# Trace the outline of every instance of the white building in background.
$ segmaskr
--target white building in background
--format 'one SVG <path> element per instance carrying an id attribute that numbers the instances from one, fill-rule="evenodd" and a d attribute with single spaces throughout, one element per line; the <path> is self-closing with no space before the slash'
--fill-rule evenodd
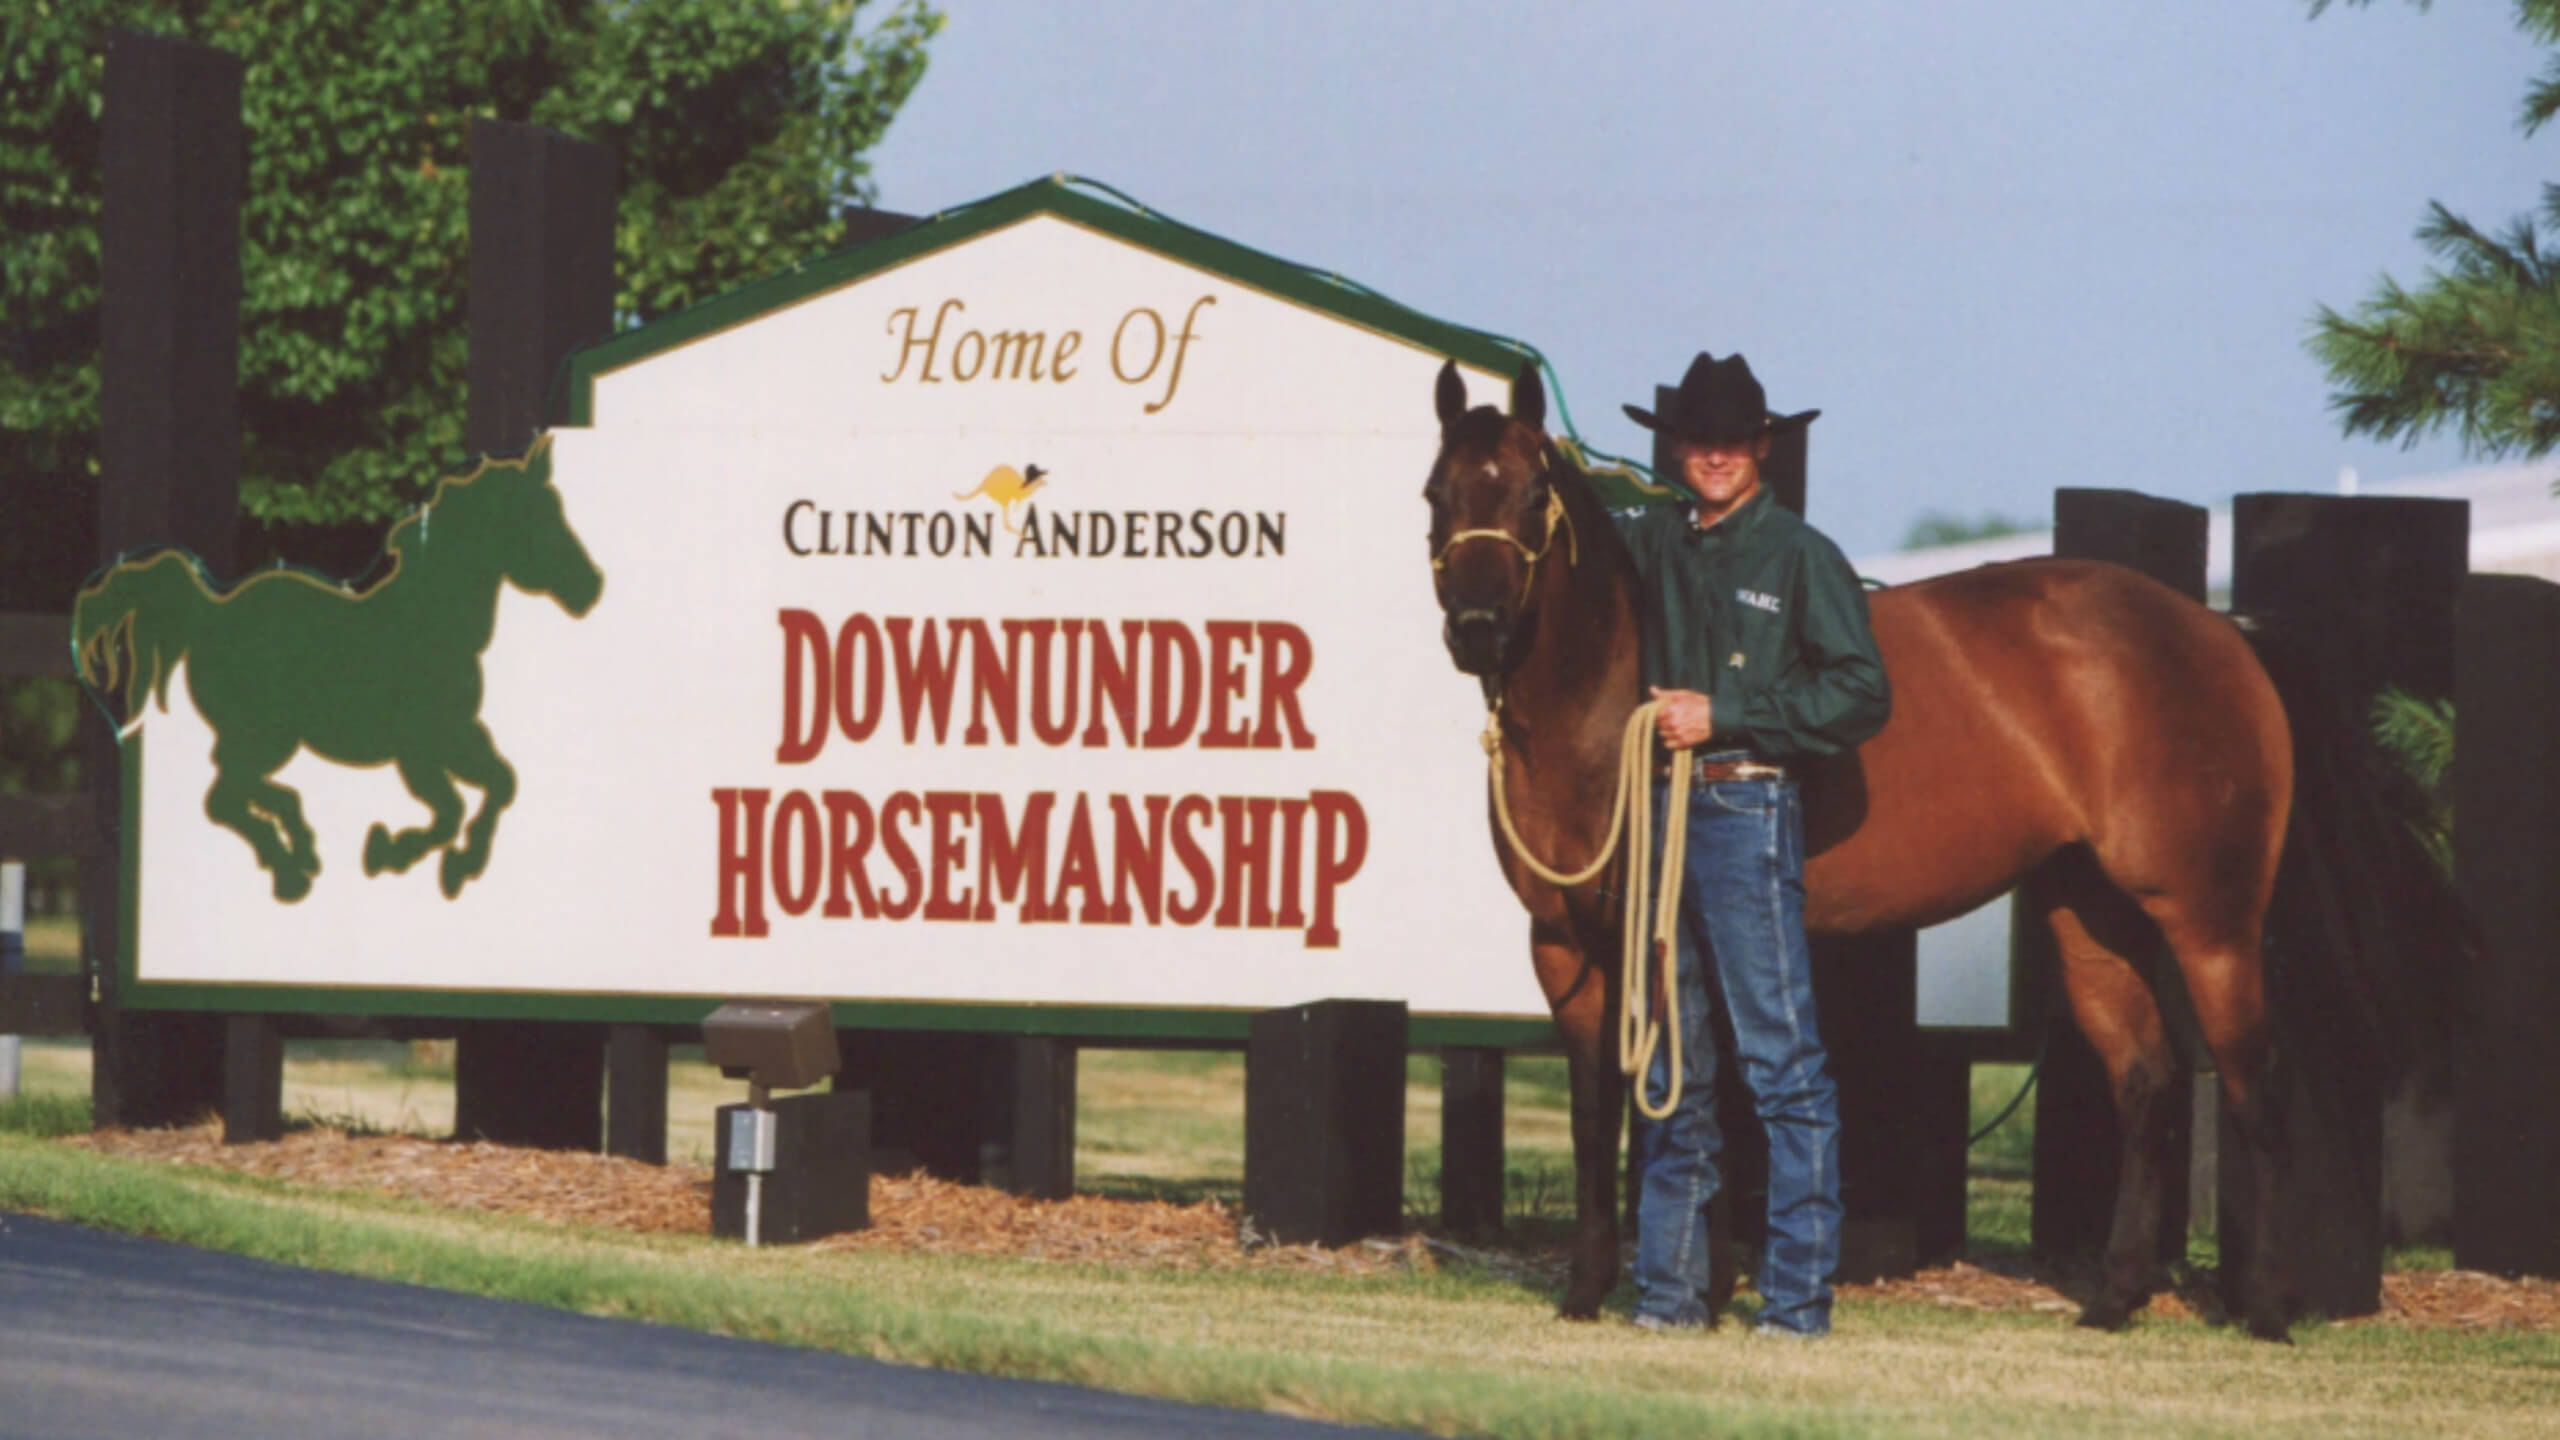
<path id="1" fill-rule="evenodd" d="M 2379 483 L 2362 483 L 2352 470 L 2342 471 L 2336 489 L 2340 494 L 2465 500 L 2471 503 L 2470 560 L 2472 572 L 2530 575 L 2560 583 L 2560 459 L 2487 466 Z M 2008 971 L 2010 902 L 2005 896 L 1964 917 L 1919 933 L 1918 1017 L 1921 1025 L 2002 1028 L 2025 1017 L 2008 1016 L 2011 991 Z M 2051 554 L 2052 532 L 2044 530 L 1944 546 L 1861 557 L 1854 562 L 1861 576 L 1885 584 L 1901 584 L 1972 567 Z M 2231 513 L 2227 505 L 2210 511 L 2206 584 L 2218 605 L 2228 600 L 2233 564 Z"/>

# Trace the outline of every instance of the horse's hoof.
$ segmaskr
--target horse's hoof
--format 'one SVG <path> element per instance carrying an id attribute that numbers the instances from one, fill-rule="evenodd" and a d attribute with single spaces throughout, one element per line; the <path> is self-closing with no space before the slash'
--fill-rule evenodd
<path id="1" fill-rule="evenodd" d="M 393 850 L 393 841 L 385 825 L 376 822 L 368 831 L 363 850 L 363 868 L 369 877 L 399 868 Z"/>
<path id="2" fill-rule="evenodd" d="M 283 869 L 275 872 L 273 878 L 273 893 L 277 900 L 289 903 L 298 901 L 309 894 L 313 884 L 311 873 L 300 869 Z"/>
<path id="3" fill-rule="evenodd" d="M 1573 1300 L 1568 1300 L 1559 1306 L 1558 1319 L 1571 1322 L 1590 1322 L 1598 1320 L 1599 1306 L 1595 1303 L 1584 1305 L 1577 1305 Z"/>
<path id="4" fill-rule="evenodd" d="M 2259 1340 L 2288 1345 L 2293 1343 L 2289 1330 L 2289 1322 L 2280 1314 L 2271 1314 L 2253 1308 L 2244 1321 L 2245 1328 L 2250 1335 Z"/>
<path id="5" fill-rule="evenodd" d="M 440 863 L 440 882 L 443 892 L 448 899 L 457 898 L 463 887 L 485 871 L 487 858 L 486 851 L 447 850 Z"/>

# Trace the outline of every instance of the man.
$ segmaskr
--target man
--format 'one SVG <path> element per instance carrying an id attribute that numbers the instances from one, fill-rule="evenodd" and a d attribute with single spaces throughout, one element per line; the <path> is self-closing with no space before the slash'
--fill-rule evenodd
<path id="1" fill-rule="evenodd" d="M 1626 406 L 1631 418 L 1670 437 L 1688 506 L 1657 506 L 1620 517 L 1649 606 L 1642 664 L 1665 747 L 1696 752 L 1677 945 L 1682 1091 L 1670 1116 L 1640 1126 L 1636 1324 L 1652 1330 L 1709 1325 L 1707 1204 L 1718 1186 L 1711 992 L 1729 1013 L 1742 1074 L 1770 1139 L 1768 1244 L 1755 1281 L 1764 1301 L 1755 1330 L 1795 1338 L 1827 1334 L 1840 1241 L 1837 1098 L 1816 1026 L 1803 914 L 1804 841 L 1796 769 L 1802 761 L 1851 749 L 1884 726 L 1891 703 L 1859 579 L 1834 544 L 1775 502 L 1759 474 L 1773 434 L 1809 423 L 1819 411 L 1773 416 L 1744 357 L 1698 354 L 1664 415 Z M 1669 1088 L 1667 1043 L 1641 1082 L 1656 1105 Z M 1667 814 L 1667 764 L 1657 770 L 1657 814 Z"/>

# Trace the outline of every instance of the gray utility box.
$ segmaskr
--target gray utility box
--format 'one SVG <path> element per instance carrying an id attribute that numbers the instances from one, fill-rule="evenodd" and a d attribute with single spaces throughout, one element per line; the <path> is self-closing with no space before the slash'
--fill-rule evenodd
<path id="1" fill-rule="evenodd" d="M 768 1106 L 774 1117 L 772 1168 L 761 1180 L 759 1243 L 783 1245 L 868 1227 L 870 1107 L 867 1093 L 820 1092 L 777 1099 Z M 745 1238 L 747 1174 L 731 1168 L 732 1134 L 751 1107 L 739 1103 L 717 1109 L 714 1151 L 717 1163 L 712 1200 L 712 1233 L 721 1238 Z"/>

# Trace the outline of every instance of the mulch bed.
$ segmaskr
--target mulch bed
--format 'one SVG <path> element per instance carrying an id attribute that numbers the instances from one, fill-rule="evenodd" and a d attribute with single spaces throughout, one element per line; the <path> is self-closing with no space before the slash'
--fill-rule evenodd
<path id="1" fill-rule="evenodd" d="M 598 1155 L 309 1128 L 270 1143 L 225 1146 L 218 1122 L 186 1129 L 97 1132 L 56 1142 L 112 1155 L 235 1171 L 308 1185 L 411 1199 L 442 1208 L 500 1213 L 640 1233 L 707 1234 L 712 1172 L 697 1165 L 656 1166 Z M 1562 1256 L 1552 1251 L 1469 1248 L 1418 1235 L 1333 1249 L 1248 1242 L 1234 1210 L 1211 1199 L 1189 1205 L 1085 1196 L 1042 1202 L 917 1174 L 872 1177 L 870 1229 L 818 1241 L 812 1250 L 891 1250 L 1189 1270 L 1264 1268 L 1363 1274 L 1430 1268 L 1444 1260 L 1480 1265 L 1530 1282 L 1561 1283 Z M 2560 1331 L 2560 1281 L 2457 1271 L 2404 1271 L 2384 1275 L 2382 1311 L 2349 1323 L 2467 1331 Z M 1844 1293 L 1978 1311 L 2077 1314 L 2074 1286 L 2024 1266 L 1960 1263 L 1873 1285 L 1841 1287 Z M 2209 1295 L 2193 1288 L 2154 1297 L 2149 1313 L 2170 1318 L 2212 1310 Z"/>

